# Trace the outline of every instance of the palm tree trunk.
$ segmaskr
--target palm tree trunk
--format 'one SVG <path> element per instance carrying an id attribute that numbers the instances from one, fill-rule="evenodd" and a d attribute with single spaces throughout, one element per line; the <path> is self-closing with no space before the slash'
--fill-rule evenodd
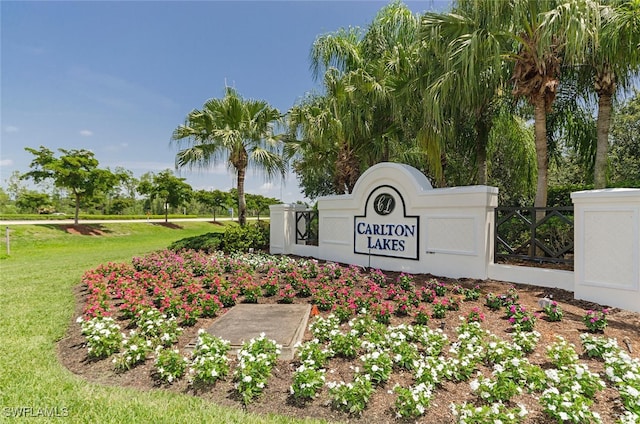
<path id="1" fill-rule="evenodd" d="M 599 103 L 597 121 L 597 143 L 594 170 L 594 189 L 602 189 L 606 187 L 607 183 L 606 173 L 607 169 L 608 142 L 612 104 L 612 99 L 610 94 L 606 92 L 599 95 Z"/>
<path id="2" fill-rule="evenodd" d="M 238 211 L 238 221 L 241 227 L 246 224 L 246 204 L 244 186 L 245 176 L 246 172 L 246 168 L 241 167 L 237 169 L 237 177 Z"/>
<path id="3" fill-rule="evenodd" d="M 487 158 L 487 149 L 489 134 L 489 130 L 483 121 L 477 121 L 475 126 L 477 139 L 476 150 L 477 184 L 482 185 L 486 185 L 488 181 Z"/>
<path id="4" fill-rule="evenodd" d="M 537 185 L 534 203 L 534 207 L 547 207 L 548 163 L 546 124 L 546 113 L 545 100 L 544 96 L 537 96 L 534 100 L 534 128 L 537 164 Z"/>

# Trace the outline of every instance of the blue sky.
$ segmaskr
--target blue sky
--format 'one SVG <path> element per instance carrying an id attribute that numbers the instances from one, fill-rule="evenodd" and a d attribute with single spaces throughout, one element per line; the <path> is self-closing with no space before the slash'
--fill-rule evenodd
<path id="1" fill-rule="evenodd" d="M 318 89 L 309 69 L 309 51 L 316 36 L 348 26 L 366 26 L 387 2 L 371 1 L 203 1 L 191 2 L 143 1 L 63 2 L 1 1 L 0 181 L 6 188 L 6 181 L 13 171 L 27 172 L 32 155 L 23 148 L 45 146 L 55 151 L 59 148 L 93 150 L 102 168 L 121 166 L 134 172 L 137 177 L 148 171 L 156 172 L 173 167 L 177 147 L 170 144 L 171 133 L 192 109 L 201 107 L 208 98 L 223 96 L 225 84 L 235 87 L 243 97 L 265 100 L 284 113 L 308 92 Z M 292 172 L 284 181 L 266 182 L 263 176 L 249 170 L 246 183 L 247 192 L 281 199 L 286 202 L 304 200 Z M 218 189 L 226 191 L 235 185 L 231 173 L 222 165 L 208 170 L 180 170 L 179 174 L 195 189 Z M 405 1 L 414 13 L 445 7 L 447 2 Z"/>

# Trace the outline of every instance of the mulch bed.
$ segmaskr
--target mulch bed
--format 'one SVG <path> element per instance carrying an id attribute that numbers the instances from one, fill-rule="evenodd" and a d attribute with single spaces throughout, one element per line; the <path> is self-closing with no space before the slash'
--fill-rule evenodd
<path id="1" fill-rule="evenodd" d="M 465 316 L 475 306 L 480 306 L 487 317 L 481 327 L 507 340 L 511 327 L 502 310 L 492 311 L 485 307 L 483 296 L 490 292 L 501 294 L 513 285 L 517 288 L 520 298 L 519 303 L 531 310 L 539 310 L 538 299 L 551 294 L 565 312 L 562 322 L 549 322 L 540 317 L 534 326 L 542 335 L 535 351 L 528 356 L 531 363 L 545 366 L 548 362 L 545 355 L 545 347 L 554 341 L 556 336 L 562 336 L 581 352 L 580 334 L 586 331 L 582 318 L 586 310 L 604 307 L 588 302 L 573 300 L 573 293 L 562 290 L 484 280 L 437 278 L 448 285 L 459 284 L 467 289 L 479 284 L 483 295 L 478 301 L 463 302 L 459 311 L 448 313 L 444 320 L 433 319 L 428 323 L 431 328 L 443 327 L 450 341 L 458 338 L 454 330 L 460 323 L 459 316 Z M 144 390 L 162 389 L 201 397 L 216 404 L 243 410 L 242 403 L 235 391 L 231 375 L 209 387 L 193 389 L 184 377 L 171 385 L 159 384 L 153 377 L 153 358 L 124 373 L 115 372 L 110 359 L 88 360 L 84 336 L 80 332 L 80 326 L 74 319 L 80 315 L 87 295 L 86 287 L 80 285 L 75 288 L 76 311 L 66 337 L 58 343 L 59 359 L 69 370 L 88 381 L 104 385 L 128 387 Z M 379 423 L 406 422 L 395 417 L 394 406 L 395 395 L 387 393 L 397 383 L 406 387 L 412 383 L 411 373 L 394 371 L 390 380 L 375 392 L 362 416 L 352 416 L 332 408 L 327 388 L 323 388 L 317 398 L 308 402 L 298 402 L 290 396 L 289 389 L 298 361 L 279 361 L 263 394 L 246 407 L 247 411 L 260 414 L 272 413 L 295 417 L 310 417 L 334 421 L 357 423 Z M 454 420 L 449 407 L 450 403 L 474 402 L 478 397 L 470 391 L 469 382 L 454 383 L 446 381 L 436 391 L 426 415 L 416 421 L 422 423 L 450 423 Z M 618 309 L 612 309 L 604 336 L 617 339 L 621 348 L 627 350 L 624 340 L 628 341 L 633 357 L 640 356 L 640 314 Z M 621 411 L 617 392 L 610 387 L 597 394 L 592 409 L 601 415 L 605 423 L 614 422 Z M 351 381 L 354 371 L 350 367 L 360 361 L 333 358 L 328 366 L 327 381 Z M 515 397 L 512 402 L 524 404 L 529 411 L 527 423 L 553 423 L 554 421 L 543 414 L 540 404 L 532 395 L 524 394 Z M 195 326 L 185 328 L 176 346 L 181 350 L 196 337 L 198 329 L 210 326 L 214 319 L 199 319 Z M 582 357 L 592 371 L 604 376 L 602 362 Z M 391 325 L 412 324 L 412 318 L 392 316 Z M 415 281 L 418 288 L 434 276 L 428 275 L 415 275 Z M 276 303 L 278 296 L 260 299 L 258 303 Z M 398 273 L 386 272 L 387 277 L 395 281 Z M 491 373 L 488 368 L 480 366 L 480 371 L 487 376 Z M 304 340 L 311 340 L 311 334 L 307 328 Z M 305 303 L 308 299 L 296 298 L 295 303 Z"/>

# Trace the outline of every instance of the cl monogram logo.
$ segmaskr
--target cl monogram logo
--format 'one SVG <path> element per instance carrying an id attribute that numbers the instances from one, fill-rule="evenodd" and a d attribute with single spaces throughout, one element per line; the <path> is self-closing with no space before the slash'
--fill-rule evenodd
<path id="1" fill-rule="evenodd" d="M 391 194 L 387 193 L 382 193 L 375 198 L 373 206 L 376 213 L 380 215 L 388 215 L 394 210 L 395 206 L 395 199 Z"/>

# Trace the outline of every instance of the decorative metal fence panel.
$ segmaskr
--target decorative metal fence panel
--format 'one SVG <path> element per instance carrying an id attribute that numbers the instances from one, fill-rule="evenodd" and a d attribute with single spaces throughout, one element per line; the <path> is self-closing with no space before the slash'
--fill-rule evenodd
<path id="1" fill-rule="evenodd" d="M 301 244 L 317 246 L 318 244 L 318 233 L 319 227 L 318 212 L 310 210 L 308 211 L 296 211 L 296 244 Z"/>
<path id="2" fill-rule="evenodd" d="M 573 264 L 574 248 L 574 207 L 542 208 L 497 207 L 495 211 L 495 225 L 494 262 L 498 263 L 510 259 L 542 263 L 558 263 Z"/>

